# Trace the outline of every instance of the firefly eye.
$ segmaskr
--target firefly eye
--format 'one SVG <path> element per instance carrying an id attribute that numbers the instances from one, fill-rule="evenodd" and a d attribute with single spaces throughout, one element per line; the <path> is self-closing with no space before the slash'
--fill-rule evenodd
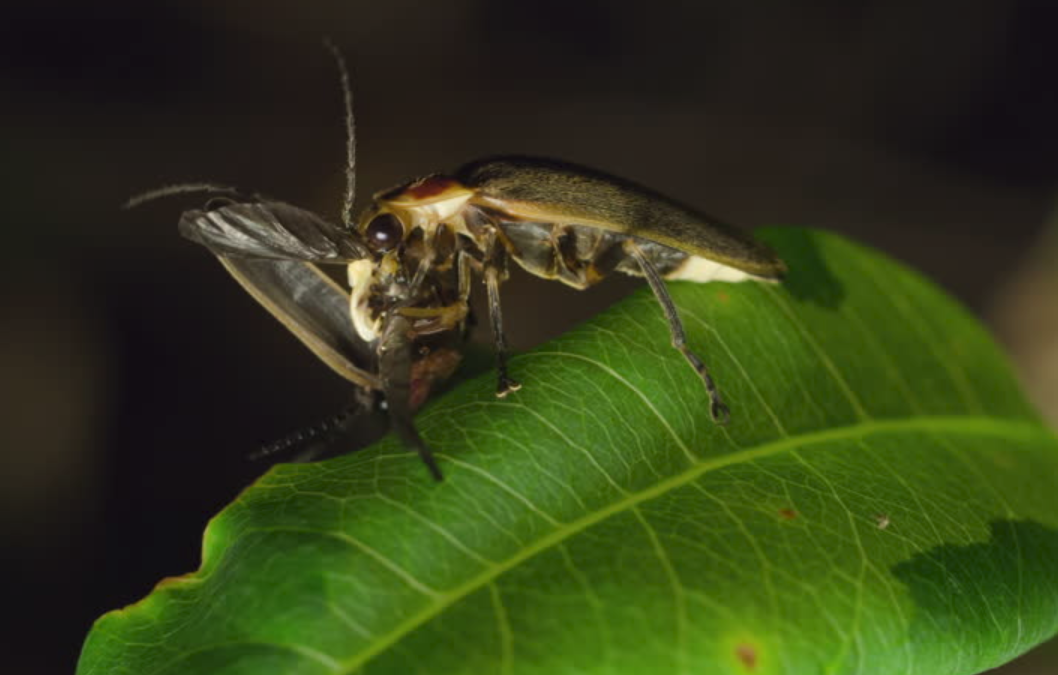
<path id="1" fill-rule="evenodd" d="M 384 251 L 391 249 L 399 243 L 403 237 L 404 229 L 400 220 L 392 214 L 387 213 L 378 216 L 371 220 L 366 229 L 365 234 L 369 244 L 377 250 Z"/>

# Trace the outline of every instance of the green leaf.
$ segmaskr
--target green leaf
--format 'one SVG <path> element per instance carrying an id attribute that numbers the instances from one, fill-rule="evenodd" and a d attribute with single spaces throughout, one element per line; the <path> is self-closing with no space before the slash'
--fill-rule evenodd
<path id="1" fill-rule="evenodd" d="M 1027 405 L 1002 355 L 979 325 L 932 284 L 877 254 L 828 233 L 779 229 L 762 234 L 786 259 L 792 272 L 785 285 L 672 283 L 693 347 L 708 360 L 733 414 L 727 428 L 712 424 L 702 383 L 671 346 L 660 310 L 646 288 L 564 337 L 512 360 L 525 388 L 503 401 L 493 397 L 493 373 L 467 382 L 428 407 L 418 420 L 424 436 L 437 451 L 447 480 L 434 484 L 417 458 L 390 439 L 361 452 L 316 465 L 276 466 L 209 524 L 200 571 L 162 583 L 144 601 L 102 617 L 87 639 L 79 666 L 81 675 L 226 673 L 787 673 L 975 673 L 1008 660 L 1058 631 L 1058 442 Z"/>

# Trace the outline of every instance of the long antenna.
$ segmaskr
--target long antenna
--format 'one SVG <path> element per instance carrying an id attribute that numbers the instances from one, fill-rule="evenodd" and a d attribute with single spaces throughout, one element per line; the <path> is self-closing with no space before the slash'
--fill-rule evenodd
<path id="1" fill-rule="evenodd" d="M 349 73 L 343 55 L 330 38 L 324 38 L 324 45 L 330 51 L 336 62 L 339 71 L 345 111 L 346 139 L 346 188 L 341 213 L 342 221 L 348 229 L 353 229 L 352 214 L 355 198 L 355 164 L 356 146 L 352 96 Z"/>
<path id="2" fill-rule="evenodd" d="M 226 185 L 209 183 L 184 183 L 165 186 L 141 193 L 132 197 L 122 205 L 122 209 L 127 210 L 134 208 L 146 202 L 178 194 L 202 192 L 239 195 L 238 189 Z"/>
<path id="3" fill-rule="evenodd" d="M 332 435 L 351 418 L 361 412 L 355 404 L 309 427 L 292 433 L 276 441 L 268 443 L 255 452 L 250 454 L 248 459 L 255 461 L 296 448 L 306 446 L 312 442 Z"/>

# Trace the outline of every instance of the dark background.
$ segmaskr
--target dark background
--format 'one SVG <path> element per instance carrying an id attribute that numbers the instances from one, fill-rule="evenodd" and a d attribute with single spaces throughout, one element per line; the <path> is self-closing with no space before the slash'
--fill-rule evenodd
<path id="1" fill-rule="evenodd" d="M 348 394 L 345 386 L 248 299 L 206 252 L 176 236 L 179 211 L 200 200 L 170 200 L 122 213 L 118 206 L 132 194 L 169 183 L 203 179 L 235 184 L 333 216 L 340 205 L 344 148 L 340 91 L 321 37 L 328 35 L 343 48 L 353 70 L 358 125 L 361 198 L 412 176 L 450 168 L 481 155 L 514 152 L 561 157 L 632 178 L 744 226 L 811 225 L 857 237 L 921 269 L 989 319 L 1034 250 L 1054 206 L 1058 145 L 1056 86 L 1058 5 L 1047 1 L 793 2 L 736 0 L 674 4 L 621 1 L 534 0 L 511 4 L 486 0 L 266 3 L 235 0 L 85 3 L 48 1 L 5 8 L 0 31 L 0 194 L 3 211 L 0 277 L 0 527 L 2 559 L 5 673 L 71 673 L 83 638 L 95 616 L 143 597 L 159 578 L 195 569 L 204 523 L 266 467 L 245 461 L 246 453 L 341 406 Z M 584 294 L 520 277 L 504 290 L 514 346 L 529 346 L 596 312 L 636 284 L 619 281 Z M 1054 673 L 1053 662 L 1036 655 L 1016 672 Z"/>

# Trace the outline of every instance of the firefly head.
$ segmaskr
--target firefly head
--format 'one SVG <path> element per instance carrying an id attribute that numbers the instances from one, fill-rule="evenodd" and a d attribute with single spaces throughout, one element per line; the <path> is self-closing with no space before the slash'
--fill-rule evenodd
<path id="1" fill-rule="evenodd" d="M 358 231 L 363 242 L 378 256 L 396 248 L 417 233 L 427 242 L 433 241 L 434 232 L 438 226 L 457 217 L 474 192 L 452 178 L 439 175 L 430 175 L 379 193 L 374 196 L 374 204 L 360 216 Z"/>
<path id="2" fill-rule="evenodd" d="M 406 228 L 399 216 L 391 212 L 372 209 L 362 219 L 360 227 L 360 233 L 364 242 L 377 256 L 392 250 L 400 245 L 405 238 Z"/>

